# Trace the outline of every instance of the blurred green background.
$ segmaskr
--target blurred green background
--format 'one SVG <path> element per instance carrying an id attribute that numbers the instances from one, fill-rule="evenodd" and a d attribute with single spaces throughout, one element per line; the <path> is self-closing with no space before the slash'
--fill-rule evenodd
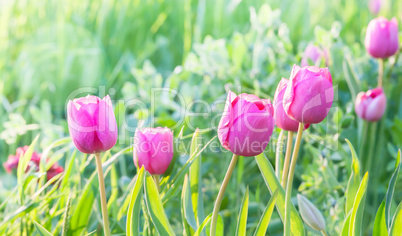
<path id="1" fill-rule="evenodd" d="M 217 126 L 223 107 L 218 101 L 224 101 L 227 91 L 254 93 L 261 97 L 272 98 L 280 77 L 289 77 L 293 64 L 299 64 L 303 51 L 309 42 L 328 49 L 330 53 L 329 67 L 336 86 L 336 101 L 328 121 L 310 128 L 304 146 L 299 168 L 304 170 L 296 174 L 296 186 L 330 216 L 328 224 L 333 234 L 339 230 L 343 203 L 338 199 L 342 196 L 350 171 L 350 155 L 344 137 L 358 145 L 360 125 L 354 114 L 353 101 L 356 92 L 376 86 L 377 62 L 368 56 L 363 45 L 367 23 L 373 18 L 364 0 L 336 0 L 332 1 L 306 0 L 292 1 L 196 0 L 34 0 L 1 0 L 0 8 L 0 163 L 4 162 L 20 146 L 29 145 L 36 134 L 41 133 L 41 149 L 57 139 L 68 136 L 65 109 L 68 100 L 74 92 L 83 97 L 90 87 L 93 94 L 102 95 L 109 92 L 115 104 L 120 131 L 118 144 L 111 152 L 115 152 L 130 145 L 134 130 L 140 120 L 147 125 L 174 127 L 176 137 L 185 123 L 184 135 L 190 135 L 198 126 L 207 140 L 217 133 L 212 124 Z M 389 86 L 393 87 L 388 106 L 385 141 L 378 157 L 386 162 L 381 176 L 383 183 L 380 193 L 385 191 L 397 149 L 402 143 L 402 114 L 400 93 L 402 73 L 401 59 L 389 76 Z M 251 217 L 257 219 L 269 195 L 253 158 L 241 158 L 234 182 L 225 200 L 239 203 L 247 185 L 250 185 Z M 210 212 L 225 170 L 230 160 L 229 155 L 209 150 L 203 156 L 203 176 L 205 188 L 206 212 Z M 395 16 L 401 21 L 402 1 L 384 1 L 380 14 L 388 18 Z M 132 178 L 136 172 L 130 154 L 120 161 L 119 176 Z M 188 108 L 190 112 L 207 112 L 202 104 L 187 106 L 197 100 L 207 101 L 213 110 L 205 117 L 192 117 L 182 111 Z M 0 167 L 0 189 L 10 189 L 5 180 L 11 178 Z M 179 93 L 162 93 L 152 98 L 152 88 L 166 88 Z M 181 165 L 188 157 L 188 153 L 176 153 L 177 165 Z M 238 211 L 224 202 L 223 208 L 228 207 L 228 215 Z M 271 163 L 275 155 L 272 148 L 266 151 Z M 167 207 L 167 213 L 176 216 L 173 207 Z M 274 132 L 271 144 L 276 142 L 278 132 Z M 276 216 L 277 229 L 281 230 L 281 223 Z M 142 109 L 131 101 L 141 101 Z M 0 193 L 0 199 L 4 199 L 8 192 Z"/>

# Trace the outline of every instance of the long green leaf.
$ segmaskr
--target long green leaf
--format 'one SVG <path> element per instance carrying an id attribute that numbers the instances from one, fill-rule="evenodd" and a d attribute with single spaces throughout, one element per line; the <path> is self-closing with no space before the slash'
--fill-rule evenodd
<path id="1" fill-rule="evenodd" d="M 142 191 L 144 181 L 145 171 L 143 165 L 138 173 L 136 181 L 131 194 L 131 198 L 129 206 L 127 213 L 126 232 L 128 236 L 136 236 L 140 235 L 139 228 L 140 230 L 139 218 L 140 220 L 140 211 L 141 207 Z"/>
<path id="2" fill-rule="evenodd" d="M 152 221 L 156 229 L 160 235 L 175 235 L 173 230 L 169 222 L 163 207 L 158 191 L 157 187 L 151 175 L 147 172 L 145 179 L 145 196 L 147 208 Z"/>
<path id="3" fill-rule="evenodd" d="M 80 235 L 87 228 L 89 220 L 93 210 L 93 204 L 95 200 L 95 196 L 97 195 L 98 191 L 98 186 L 96 186 L 96 174 L 93 174 L 87 182 L 81 195 L 77 206 L 75 209 L 70 221 L 70 232 L 68 232 L 68 235 Z"/>
<path id="4" fill-rule="evenodd" d="M 240 236 L 244 236 L 246 235 L 247 223 L 248 210 L 249 200 L 249 190 L 247 186 L 247 189 L 243 198 L 242 203 L 240 207 L 240 209 L 237 226 L 236 235 Z"/>
<path id="5" fill-rule="evenodd" d="M 190 178 L 191 190 L 191 198 L 194 214 L 196 218 L 197 226 L 199 226 L 203 221 L 205 217 L 204 208 L 203 198 L 202 185 L 202 175 L 201 171 L 202 161 L 202 156 L 200 153 L 195 159 L 193 163 L 190 167 L 189 174 Z M 201 149 L 201 138 L 199 129 L 197 128 L 194 133 L 192 139 L 191 143 L 190 156 L 196 155 L 197 150 Z"/>
<path id="6" fill-rule="evenodd" d="M 182 202 L 183 212 L 185 217 L 184 217 L 187 222 L 191 227 L 191 228 L 195 230 L 197 229 L 197 225 L 195 217 L 193 210 L 192 201 L 191 195 L 192 195 L 191 187 L 191 183 L 190 183 L 187 175 L 186 175 L 184 180 L 182 194 Z"/>
<path id="7" fill-rule="evenodd" d="M 368 180 L 368 173 L 367 171 L 362 180 L 355 198 L 354 204 L 351 213 L 349 227 L 349 236 L 360 236 L 362 231 L 361 227 L 364 208 L 364 200 L 367 188 Z"/>
<path id="8" fill-rule="evenodd" d="M 351 166 L 352 172 L 350 176 L 346 190 L 345 197 L 346 195 L 345 213 L 347 214 L 352 209 L 354 202 L 356 194 L 359 188 L 361 179 L 360 168 L 359 160 L 357 156 L 356 152 L 353 146 L 347 138 L 346 141 L 348 144 L 350 148 L 352 156 L 352 164 Z"/>
<path id="9" fill-rule="evenodd" d="M 351 210 L 347 215 L 343 223 L 342 231 L 341 232 L 341 236 L 348 236 L 349 234 L 349 226 L 350 224 Z"/>
<path id="10" fill-rule="evenodd" d="M 271 194 L 278 190 L 278 196 L 276 201 L 276 205 L 281 218 L 283 223 L 285 212 L 285 192 L 276 176 L 275 172 L 271 164 L 268 160 L 263 153 L 255 157 L 257 163 L 264 180 Z M 292 235 L 296 236 L 300 236 L 305 235 L 305 231 L 303 223 L 293 204 L 291 204 L 291 216 L 290 214 L 291 222 L 291 229 Z"/>
<path id="11" fill-rule="evenodd" d="M 22 157 L 20 158 L 19 163 L 17 169 L 17 177 L 19 189 L 20 201 L 21 205 L 23 203 L 24 195 L 24 174 L 28 166 L 36 144 L 39 138 L 39 135 L 37 135 Z"/>
<path id="12" fill-rule="evenodd" d="M 402 235 L 402 201 L 397 208 L 397 209 L 394 216 L 391 228 L 390 229 L 390 235 Z"/>
<path id="13" fill-rule="evenodd" d="M 39 235 L 44 236 L 53 236 L 50 232 L 45 229 L 44 227 L 34 220 L 34 223 L 36 230 L 39 234 Z"/>
<path id="14" fill-rule="evenodd" d="M 390 180 L 388 188 L 386 193 L 385 200 L 385 217 L 388 228 L 390 228 L 390 224 L 391 224 L 390 220 L 391 210 L 391 205 L 394 192 L 397 179 L 398 179 L 401 163 L 401 152 L 399 149 L 397 157 L 396 166 L 393 174 Z"/>
<path id="15" fill-rule="evenodd" d="M 385 216 L 385 201 L 383 201 L 377 211 L 374 223 L 373 232 L 372 236 L 387 236 L 388 234 L 388 233 Z"/>
<path id="16" fill-rule="evenodd" d="M 200 225 L 196 232 L 195 232 L 193 236 L 200 236 L 200 235 L 203 231 L 204 228 L 210 221 L 212 214 L 208 215 Z"/>
<path id="17" fill-rule="evenodd" d="M 278 190 L 277 189 L 271 197 L 266 207 L 255 231 L 254 236 L 265 236 L 267 231 L 268 227 L 275 205 L 278 194 Z"/>

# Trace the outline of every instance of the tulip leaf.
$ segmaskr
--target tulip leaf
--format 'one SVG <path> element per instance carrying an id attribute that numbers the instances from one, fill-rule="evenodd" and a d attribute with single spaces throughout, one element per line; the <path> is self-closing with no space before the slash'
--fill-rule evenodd
<path id="1" fill-rule="evenodd" d="M 396 166 L 391 178 L 389 184 L 386 194 L 385 199 L 385 216 L 387 227 L 390 228 L 390 218 L 391 212 L 390 214 L 391 209 L 391 205 L 394 192 L 397 179 L 398 179 L 401 163 L 401 151 L 399 150 L 397 155 Z"/>
<path id="2" fill-rule="evenodd" d="M 242 203 L 240 207 L 240 209 L 237 226 L 236 235 L 239 236 L 244 236 L 246 235 L 247 223 L 248 210 L 249 200 L 249 190 L 247 186 L 247 189 L 243 198 Z"/>
<path id="3" fill-rule="evenodd" d="M 390 230 L 389 234 L 392 235 L 402 235 L 402 201 L 397 208 L 397 209 L 394 216 L 392 224 Z"/>
<path id="4" fill-rule="evenodd" d="M 191 188 L 191 200 L 194 214 L 196 218 L 197 226 L 203 221 L 205 216 L 204 209 L 203 197 L 202 186 L 202 172 L 201 174 L 202 159 L 201 152 L 195 159 L 193 163 L 190 167 L 189 173 Z M 201 138 L 199 129 L 197 128 L 194 133 L 192 138 L 191 145 L 190 154 L 191 156 L 196 154 L 198 150 L 202 147 L 200 142 Z M 205 235 L 205 231 L 204 233 L 203 235 Z"/>
<path id="5" fill-rule="evenodd" d="M 157 187 L 152 177 L 149 173 L 146 173 L 145 182 L 145 195 L 146 205 L 151 219 L 159 235 L 175 235 L 173 230 L 169 222 L 163 207 L 159 194 Z"/>
<path id="6" fill-rule="evenodd" d="M 75 149 L 69 160 L 68 164 L 66 163 L 65 171 L 64 172 L 64 176 L 60 186 L 60 189 L 63 190 L 67 187 L 68 184 L 71 184 L 70 177 L 72 170 L 74 166 L 75 156 L 76 158 L 77 149 Z"/>
<path id="7" fill-rule="evenodd" d="M 200 225 L 197 230 L 194 234 L 193 236 L 200 236 L 204 229 L 207 224 L 209 223 L 211 219 L 212 213 L 209 215 L 208 215 Z"/>
<path id="8" fill-rule="evenodd" d="M 70 231 L 75 235 L 80 235 L 86 228 L 91 215 L 94 201 L 96 196 L 98 192 L 98 187 L 96 184 L 96 177 L 97 175 L 95 171 L 87 182 L 81 195 L 77 206 L 74 210 L 70 222 Z"/>
<path id="9" fill-rule="evenodd" d="M 50 232 L 45 229 L 44 227 L 34 220 L 34 223 L 36 231 L 38 232 L 40 236 L 53 236 Z"/>
<path id="10" fill-rule="evenodd" d="M 350 219 L 351 215 L 351 210 L 347 215 L 347 216 L 344 221 L 343 224 L 342 230 L 341 232 L 341 236 L 348 236 L 349 232 Z"/>
<path id="11" fill-rule="evenodd" d="M 278 194 L 278 190 L 277 189 L 271 197 L 267 205 L 259 222 L 255 232 L 254 236 L 265 236 L 267 231 L 268 227 L 275 205 Z"/>
<path id="12" fill-rule="evenodd" d="M 276 176 L 275 172 L 271 164 L 263 153 L 255 157 L 257 163 L 264 180 L 271 194 L 277 190 L 278 190 L 278 196 L 276 202 L 277 209 L 281 218 L 283 223 L 285 212 L 285 192 Z M 291 232 L 293 236 L 305 235 L 305 231 L 303 223 L 293 204 L 291 202 L 291 216 L 290 214 L 291 222 Z"/>
<path id="13" fill-rule="evenodd" d="M 368 180 L 368 173 L 367 171 L 362 180 L 356 195 L 353 207 L 351 211 L 349 226 L 349 236 L 360 236 L 361 234 L 361 227 L 365 201 L 364 201 L 367 188 Z"/>
<path id="14" fill-rule="evenodd" d="M 183 210 L 184 218 L 191 228 L 195 230 L 197 229 L 197 225 L 195 217 L 193 210 L 191 195 L 192 195 L 191 186 L 191 184 L 189 180 L 188 175 L 186 175 L 184 180 L 182 192 L 182 208 Z"/>
<path id="15" fill-rule="evenodd" d="M 352 209 L 354 202 L 356 194 L 359 188 L 361 179 L 360 172 L 360 167 L 359 160 L 357 156 L 356 152 L 353 146 L 347 138 L 346 141 L 348 144 L 350 148 L 352 156 L 352 161 L 351 170 L 352 170 L 348 183 L 345 194 L 346 196 L 345 213 L 347 214 Z"/>
<path id="16" fill-rule="evenodd" d="M 131 194 L 130 202 L 129 207 L 127 213 L 126 232 L 128 236 L 139 236 L 140 234 L 139 230 L 140 228 L 140 222 L 139 224 L 140 216 L 141 202 L 142 196 L 142 192 L 144 180 L 145 172 L 143 165 L 137 175 L 136 181 Z"/>
<path id="17" fill-rule="evenodd" d="M 373 228 L 373 232 L 372 236 L 387 236 L 388 234 L 388 233 L 385 216 L 385 201 L 383 201 L 377 211 L 375 219 Z"/>
<path id="18" fill-rule="evenodd" d="M 27 169 L 28 166 L 31 159 L 32 155 L 34 151 L 35 146 L 39 138 L 39 135 L 37 135 L 28 148 L 25 152 L 23 156 L 20 158 L 19 163 L 17 169 L 17 177 L 19 189 L 20 198 L 21 204 L 23 201 L 24 195 L 23 197 L 24 191 L 24 174 Z"/>

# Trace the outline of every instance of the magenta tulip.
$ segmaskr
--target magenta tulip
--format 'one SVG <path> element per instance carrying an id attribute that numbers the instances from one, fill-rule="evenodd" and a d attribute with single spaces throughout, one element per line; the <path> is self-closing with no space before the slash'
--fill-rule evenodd
<path id="1" fill-rule="evenodd" d="M 371 20 L 367 28 L 365 40 L 365 47 L 369 54 L 375 58 L 387 58 L 395 54 L 398 49 L 399 45 L 398 32 L 398 23 L 395 17 L 390 21 L 383 17 L 378 17 L 378 18 Z"/>
<path id="2" fill-rule="evenodd" d="M 143 166 L 150 174 L 155 175 L 161 175 L 165 173 L 169 166 L 171 162 L 173 155 L 173 133 L 170 129 L 158 127 L 159 128 L 146 128 L 142 130 L 138 129 L 136 131 L 134 141 L 134 149 L 133 154 L 135 166 L 139 168 Z"/>
<path id="3" fill-rule="evenodd" d="M 276 126 L 282 129 L 283 130 L 295 132 L 299 131 L 298 130 L 299 122 L 296 121 L 288 117 L 283 107 L 283 98 L 288 82 L 287 78 L 282 78 L 277 87 L 274 98 L 274 118 Z M 305 129 L 309 128 L 309 124 L 305 124 Z"/>
<path id="4" fill-rule="evenodd" d="M 312 44 L 309 44 L 306 48 L 303 54 L 303 56 L 301 62 L 301 66 L 303 67 L 311 65 L 310 60 L 314 65 L 318 62 L 322 60 L 324 60 L 325 64 L 328 65 L 327 63 L 328 61 L 328 54 L 326 50 L 323 50 L 319 47 Z"/>
<path id="5" fill-rule="evenodd" d="M 225 109 L 219 124 L 218 131 L 218 137 L 223 147 L 228 150 L 237 155 L 244 156 L 254 156 L 263 152 L 268 144 L 274 128 L 273 109 L 271 102 L 267 99 L 261 99 L 254 95 L 244 93 L 237 96 L 234 92 L 229 92 L 226 102 Z"/>
<path id="6" fill-rule="evenodd" d="M 373 89 L 366 92 L 360 92 L 357 96 L 355 102 L 355 110 L 357 115 L 361 118 L 368 121 L 372 122 L 380 120 L 384 113 L 385 112 L 387 100 L 382 88 L 378 86 L 378 88 Z"/>
<path id="7" fill-rule="evenodd" d="M 67 109 L 67 117 L 70 134 L 75 145 L 81 152 L 89 154 L 100 153 L 109 150 L 116 144 L 117 138 L 117 125 L 111 101 L 109 95 L 101 99 L 95 96 L 88 95 L 88 96 L 69 101 Z"/>
<path id="8" fill-rule="evenodd" d="M 369 9 L 372 14 L 374 15 L 378 15 L 379 12 L 381 8 L 382 2 L 381 4 L 381 0 L 370 0 L 368 4 Z"/>
<path id="9" fill-rule="evenodd" d="M 300 123 L 309 124 L 320 123 L 328 114 L 333 102 L 334 93 L 331 74 L 327 68 L 320 68 L 313 66 L 300 68 L 300 67 L 294 64 L 291 74 L 283 99 L 283 106 L 286 113 L 290 118 Z"/>

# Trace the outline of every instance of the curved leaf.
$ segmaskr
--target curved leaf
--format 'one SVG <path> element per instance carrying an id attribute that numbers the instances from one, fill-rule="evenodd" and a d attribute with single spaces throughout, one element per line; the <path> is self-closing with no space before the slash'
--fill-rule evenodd
<path id="1" fill-rule="evenodd" d="M 275 172 L 271 164 L 268 160 L 263 153 L 255 157 L 255 158 L 264 180 L 271 194 L 278 190 L 278 196 L 276 202 L 276 206 L 283 223 L 283 219 L 285 214 L 285 192 L 276 176 Z M 300 236 L 305 235 L 305 231 L 303 223 L 300 217 L 293 204 L 291 202 L 291 216 L 290 214 L 291 222 L 291 229 L 292 235 L 296 236 Z"/>
<path id="2" fill-rule="evenodd" d="M 140 229 L 139 221 L 140 217 L 141 202 L 142 196 L 142 191 L 145 171 L 144 170 L 144 166 L 142 166 L 139 172 L 138 171 L 136 182 L 132 190 L 130 202 L 127 214 L 126 231 L 127 235 L 130 236 L 135 236 L 140 235 L 139 229 Z"/>
<path id="3" fill-rule="evenodd" d="M 247 221 L 248 212 L 249 196 L 249 190 L 247 186 L 247 189 L 243 198 L 242 203 L 240 209 L 237 226 L 236 235 L 241 236 L 246 235 Z"/>
<path id="4" fill-rule="evenodd" d="M 348 139 L 345 139 L 349 146 L 351 151 L 353 161 L 351 166 L 352 172 L 350 176 L 346 190 L 345 197 L 346 195 L 345 213 L 348 214 L 349 212 L 353 207 L 354 202 L 356 194 L 359 188 L 361 179 L 360 168 L 359 160 L 357 156 L 356 152 L 353 146 Z"/>
<path id="5" fill-rule="evenodd" d="M 390 214 L 391 209 L 390 209 L 395 188 L 396 182 L 398 178 L 400 169 L 401 161 L 401 151 L 399 150 L 398 152 L 395 170 L 390 180 L 388 188 L 386 193 L 385 200 L 385 215 L 386 223 L 389 229 L 391 224 L 390 219 L 391 221 L 390 217 L 391 213 Z"/>
<path id="6" fill-rule="evenodd" d="M 152 221 L 156 229 L 160 235 L 175 235 L 175 234 L 169 222 L 163 207 L 159 194 L 157 187 L 152 177 L 149 173 L 146 173 L 145 182 L 145 196 L 147 208 Z"/>
<path id="7" fill-rule="evenodd" d="M 204 227 L 210 222 L 210 219 L 212 215 L 212 213 L 209 215 L 208 215 L 200 225 L 196 232 L 195 232 L 193 236 L 200 236 L 201 232 L 203 232 Z"/>
<path id="8" fill-rule="evenodd" d="M 390 235 L 402 235 L 402 202 L 401 202 L 398 207 L 394 216 L 394 217 L 391 228 L 390 229 Z"/>
<path id="9" fill-rule="evenodd" d="M 277 189 L 271 197 L 267 205 L 259 222 L 255 232 L 254 236 L 265 236 L 267 231 L 268 227 L 273 211 L 276 201 L 278 195 L 278 191 Z"/>
<path id="10" fill-rule="evenodd" d="M 186 220 L 183 223 L 186 229 L 187 226 L 191 226 L 191 228 L 195 230 L 197 229 L 197 225 L 195 217 L 193 210 L 192 204 L 191 193 L 192 195 L 190 183 L 188 177 L 188 175 L 186 175 L 184 180 L 181 199 L 182 201 L 182 207 L 183 221 Z M 190 229 L 189 229 L 187 229 L 189 235 L 190 233 Z"/>
<path id="11" fill-rule="evenodd" d="M 377 211 L 374 223 L 373 231 L 373 235 L 371 236 L 387 236 L 388 234 L 388 232 L 385 217 L 385 201 L 383 201 Z"/>
<path id="12" fill-rule="evenodd" d="M 361 227 L 363 214 L 364 206 L 364 200 L 367 188 L 368 180 L 368 173 L 367 171 L 362 180 L 355 198 L 354 204 L 351 213 L 350 217 L 349 230 L 349 236 L 360 236 L 361 234 Z"/>
<path id="13" fill-rule="evenodd" d="M 39 222 L 34 221 L 35 228 L 36 230 L 39 234 L 39 235 L 44 236 L 53 236 L 50 232 L 46 230 L 43 226 L 38 223 Z"/>

